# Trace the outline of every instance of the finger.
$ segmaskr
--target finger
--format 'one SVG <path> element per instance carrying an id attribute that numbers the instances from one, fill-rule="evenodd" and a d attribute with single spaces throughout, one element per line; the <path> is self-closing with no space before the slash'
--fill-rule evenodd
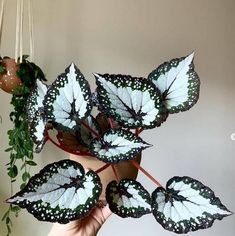
<path id="1" fill-rule="evenodd" d="M 107 204 L 102 210 L 102 213 L 105 220 L 112 214 L 112 212 Z"/>

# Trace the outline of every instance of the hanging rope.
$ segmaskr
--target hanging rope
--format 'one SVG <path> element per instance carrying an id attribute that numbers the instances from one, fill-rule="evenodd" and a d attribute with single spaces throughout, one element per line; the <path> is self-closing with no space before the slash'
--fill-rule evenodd
<path id="1" fill-rule="evenodd" d="M 15 50 L 15 61 L 17 62 L 19 57 L 19 61 L 21 64 L 23 57 L 23 26 L 24 6 L 24 0 L 15 0 L 17 1 L 17 5 L 16 24 L 16 31 Z M 33 30 L 33 24 L 32 7 L 31 0 L 28 0 L 28 11 L 29 31 L 29 52 L 30 60 L 33 61 L 34 59 L 34 42 L 33 37 L 34 39 Z"/>
<path id="2" fill-rule="evenodd" d="M 19 41 L 20 27 L 20 8 L 21 0 L 15 0 L 17 1 L 17 5 L 16 20 L 16 28 L 15 43 L 15 60 L 17 64 L 18 61 L 19 45 Z"/>
<path id="3" fill-rule="evenodd" d="M 15 44 L 15 58 L 16 64 L 18 61 L 18 57 L 21 64 L 23 57 L 23 26 L 24 6 L 24 0 L 16 0 L 16 23 Z M 31 0 L 28 0 L 28 11 L 29 31 L 29 52 L 30 60 L 33 61 L 34 59 L 34 42 L 33 25 L 32 4 Z M 6 2 L 6 0 L 2 0 L 1 2 L 0 17 L 0 47 L 1 49 L 2 40 L 3 26 L 4 14 Z"/>
<path id="4" fill-rule="evenodd" d="M 33 22 L 32 7 L 31 0 L 28 0 L 28 9 L 29 25 L 29 42 L 30 46 L 29 44 L 30 48 L 30 60 L 33 61 L 34 59 L 34 37 L 33 26 Z"/>
<path id="5" fill-rule="evenodd" d="M 5 4 L 6 0 L 2 0 L 1 4 L 0 17 L 0 49 L 1 47 L 2 35 L 3 21 L 4 16 Z"/>
<path id="6" fill-rule="evenodd" d="M 23 18 L 24 4 L 24 0 L 20 0 L 20 39 L 19 43 L 20 47 L 20 58 L 19 62 L 21 63 L 22 62 L 23 54 Z"/>

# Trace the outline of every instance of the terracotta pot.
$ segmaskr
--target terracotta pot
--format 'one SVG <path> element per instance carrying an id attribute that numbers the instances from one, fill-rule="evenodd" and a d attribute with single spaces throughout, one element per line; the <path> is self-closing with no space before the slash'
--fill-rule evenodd
<path id="1" fill-rule="evenodd" d="M 119 179 L 128 178 L 136 179 L 138 172 L 137 168 L 129 161 L 125 161 L 117 164 L 115 166 Z M 94 171 L 98 169 L 104 165 L 105 163 L 93 157 L 70 155 L 70 159 L 71 159 L 78 162 L 83 165 L 84 168 L 94 170 Z M 111 166 L 109 167 L 98 174 L 101 180 L 103 188 L 102 191 L 100 198 L 103 202 L 106 202 L 105 197 L 105 192 L 107 184 L 113 180 L 116 180 L 115 176 L 111 167 Z M 136 160 L 139 164 L 141 159 L 141 155 L 140 154 L 136 159 Z"/>
<path id="2" fill-rule="evenodd" d="M 6 71 L 5 73 L 1 74 L 0 75 L 0 88 L 6 92 L 9 93 L 14 93 L 14 92 L 17 87 L 22 85 L 22 82 L 20 78 L 16 74 L 19 68 L 14 59 L 10 58 L 4 58 L 2 61 L 2 66 L 5 67 Z"/>

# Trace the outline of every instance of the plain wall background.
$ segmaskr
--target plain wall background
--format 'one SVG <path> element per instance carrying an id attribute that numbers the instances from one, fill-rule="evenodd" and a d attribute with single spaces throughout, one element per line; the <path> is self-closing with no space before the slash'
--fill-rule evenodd
<path id="1" fill-rule="evenodd" d="M 188 112 L 172 115 L 168 119 L 160 128 L 144 132 L 142 137 L 155 146 L 143 152 L 143 165 L 151 173 L 163 183 L 175 175 L 188 175 L 201 181 L 212 188 L 220 199 L 231 211 L 235 211 L 234 195 L 235 191 L 235 141 L 231 140 L 230 135 L 235 132 L 235 108 L 234 104 L 235 94 L 235 0 L 176 0 L 101 0 L 97 1 L 87 0 L 43 0 L 37 1 L 33 0 L 35 36 L 35 61 L 44 71 L 50 84 L 72 61 L 78 66 L 94 88 L 94 79 L 91 72 L 105 72 L 130 74 L 134 76 L 147 76 L 153 69 L 166 60 L 186 55 L 195 50 L 195 63 L 196 69 L 201 79 L 201 90 L 199 102 Z M 117 216 L 113 215 L 98 235 L 109 236 L 174 235 L 161 227 L 150 214 L 139 219 L 122 219 Z M 10 96 L 0 90 L 0 114 L 2 118 L 0 129 L 0 202 L 10 196 L 10 185 L 5 166 L 9 157 L 4 151 L 8 146 L 7 131 L 12 125 L 7 117 L 13 108 L 9 105 Z M 45 236 L 49 230 L 51 224 L 39 222 L 24 210 L 14 222 L 14 228 L 12 236 Z M 16 0 L 8 0 L 5 17 L 1 50 L 1 56 L 14 56 Z M 210 236 L 235 236 L 235 216 L 225 218 L 222 222 L 216 221 L 211 229 L 195 232 L 191 235 Z M 50 144 L 46 144 L 45 148 L 40 155 L 35 156 L 38 166 L 32 170 L 36 172 L 48 163 L 67 157 L 67 155 Z M 150 192 L 156 187 L 141 173 L 138 178 Z M 24 54 L 28 54 L 28 36 L 26 31 L 24 36 L 25 46 Z M 0 222 L 0 235 L 5 235 L 5 224 Z M 0 215 L 6 210 L 6 206 L 1 203 L 0 208 Z M 17 192 L 20 186 L 15 186 Z"/>

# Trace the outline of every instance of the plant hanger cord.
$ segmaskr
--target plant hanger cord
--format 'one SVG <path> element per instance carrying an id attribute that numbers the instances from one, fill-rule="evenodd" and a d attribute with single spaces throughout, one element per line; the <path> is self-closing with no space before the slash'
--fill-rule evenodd
<path id="1" fill-rule="evenodd" d="M 17 0 L 16 9 L 16 25 L 15 42 L 15 61 L 17 64 L 19 54 L 19 50 L 20 36 L 20 30 L 21 14 L 20 16 L 21 8 L 20 10 L 21 6 L 22 0 Z M 23 12 L 22 13 L 23 15 Z"/>
<path id="2" fill-rule="evenodd" d="M 20 64 L 21 63 L 23 59 L 23 26 L 24 6 L 24 0 L 17 0 L 16 19 L 16 25 L 15 44 L 15 58 L 16 64 L 18 61 L 18 57 L 19 59 Z M 33 61 L 34 59 L 34 44 L 33 25 L 33 19 L 32 8 L 32 4 L 31 0 L 28 0 L 28 11 L 29 31 L 29 50 L 30 60 Z"/>
<path id="3" fill-rule="evenodd" d="M 32 5 L 32 1 L 30 0 L 28 0 L 28 12 L 29 28 L 29 39 L 30 55 L 29 53 L 30 57 L 30 61 L 34 61 L 34 27 L 33 22 Z"/>
<path id="4" fill-rule="evenodd" d="M 4 12 L 5 10 L 6 0 L 2 0 L 0 14 L 0 48 L 1 50 L 2 37 L 2 33 L 3 29 L 2 31 L 3 26 Z"/>

